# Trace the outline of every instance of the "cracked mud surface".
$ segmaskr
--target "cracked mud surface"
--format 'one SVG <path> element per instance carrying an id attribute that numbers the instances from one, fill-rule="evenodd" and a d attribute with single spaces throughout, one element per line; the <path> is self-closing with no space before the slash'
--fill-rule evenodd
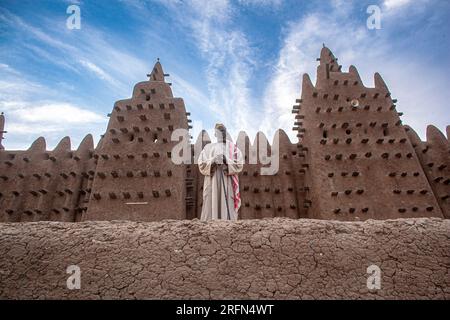
<path id="1" fill-rule="evenodd" d="M 332 298 L 405 299 L 450 299 L 450 220 L 432 219 L 416 219 L 343 223 L 334 221 L 268 219 L 233 222 L 168 221 L 151 223 L 123 222 L 99 222 L 71 223 L 49 222 L 0 224 L 0 299 L 42 299 L 47 298 L 78 299 L 263 299 L 328 299 Z M 378 265 L 382 270 L 381 290 L 371 291 L 367 289 L 367 266 Z M 69 290 L 66 286 L 67 275 L 66 268 L 70 265 L 78 265 L 81 269 L 81 290 Z"/>

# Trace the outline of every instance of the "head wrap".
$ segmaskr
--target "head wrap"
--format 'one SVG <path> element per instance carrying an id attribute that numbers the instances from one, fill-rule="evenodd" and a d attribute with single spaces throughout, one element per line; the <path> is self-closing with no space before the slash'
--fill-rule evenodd
<path id="1" fill-rule="evenodd" d="M 215 129 L 218 130 L 222 131 L 226 130 L 226 128 L 222 123 L 218 123 L 215 125 Z"/>

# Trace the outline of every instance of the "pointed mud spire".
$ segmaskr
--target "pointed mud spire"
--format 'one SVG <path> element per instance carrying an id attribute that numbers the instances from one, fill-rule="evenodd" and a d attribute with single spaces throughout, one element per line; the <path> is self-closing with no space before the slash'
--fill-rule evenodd
<path id="1" fill-rule="evenodd" d="M 249 144 L 250 140 L 246 132 L 244 131 L 240 131 L 237 138 L 237 142 L 243 141 L 241 142 L 248 144 Z"/>
<path id="2" fill-rule="evenodd" d="M 248 158 L 249 152 L 250 140 L 246 132 L 244 131 L 240 131 L 237 138 L 236 143 L 238 147 L 241 151 L 244 157 L 247 156 Z"/>
<path id="3" fill-rule="evenodd" d="M 423 143 L 422 142 L 419 136 L 416 131 L 411 128 L 410 126 L 406 125 L 404 126 L 407 133 L 407 135 L 409 139 L 413 145 L 414 146 L 419 146 Z"/>
<path id="4" fill-rule="evenodd" d="M 349 68 L 349 73 L 353 75 L 354 78 L 355 76 L 356 81 L 357 81 L 361 84 L 363 84 L 359 73 L 356 67 L 352 65 Z"/>
<path id="5" fill-rule="evenodd" d="M 164 81 L 165 79 L 165 75 L 163 71 L 161 63 L 159 61 L 159 57 L 151 73 L 151 74 L 146 75 L 151 79 L 148 80 L 153 81 Z"/>
<path id="6" fill-rule="evenodd" d="M 279 138 L 281 143 L 290 145 L 291 144 L 292 144 L 289 137 L 286 132 L 282 129 L 278 129 L 275 133 L 275 137 L 277 137 Z M 275 141 L 275 138 L 274 139 Z"/>
<path id="7" fill-rule="evenodd" d="M 258 159 L 263 163 L 267 163 L 267 157 L 263 155 L 265 155 L 269 156 L 271 153 L 272 147 L 269 142 L 269 141 L 264 133 L 260 131 L 257 132 L 253 145 L 253 150 L 256 150 Z M 264 157 L 264 159 L 262 158 L 260 157 Z"/>
<path id="8" fill-rule="evenodd" d="M 313 85 L 309 75 L 305 73 L 303 76 L 302 87 L 302 95 L 303 97 L 310 96 L 315 88 L 314 85 Z"/>
<path id="9" fill-rule="evenodd" d="M 331 80 L 335 80 L 333 74 L 337 73 L 341 73 L 341 66 L 338 64 L 337 59 L 330 50 L 330 49 L 324 46 L 321 51 L 319 59 L 316 59 L 321 62 L 317 68 L 317 72 L 316 87 L 319 89 L 323 89 L 329 85 Z"/>
<path id="10" fill-rule="evenodd" d="M 254 146 L 257 146 L 258 153 L 261 148 L 266 148 L 266 150 L 270 150 L 271 148 L 271 147 L 266 136 L 263 132 L 259 131 L 256 136 L 254 142 Z"/>
<path id="11" fill-rule="evenodd" d="M 95 149 L 96 150 L 102 150 L 103 146 L 103 144 L 105 140 L 104 136 L 100 138 Z"/>
<path id="12" fill-rule="evenodd" d="M 5 118 L 3 112 L 0 115 L 0 150 L 4 150 L 4 148 L 2 144 L 2 140 L 4 139 L 3 134 L 7 132 L 4 129 L 5 122 Z"/>
<path id="13" fill-rule="evenodd" d="M 90 158 L 90 156 L 93 152 L 94 150 L 94 146 L 93 137 L 90 133 L 84 137 L 84 138 L 79 145 L 78 148 L 74 153 L 74 158 L 75 160 L 86 159 Z"/>
<path id="14" fill-rule="evenodd" d="M 432 125 L 427 126 L 427 134 L 426 132 L 427 138 L 427 142 L 432 145 L 439 149 L 445 150 L 448 144 L 448 141 L 442 132 L 436 127 Z"/>
<path id="15" fill-rule="evenodd" d="M 291 142 L 289 137 L 283 129 L 278 129 L 275 133 L 272 144 L 273 151 L 277 148 L 279 153 L 284 153 L 288 150 L 292 143 Z"/>
<path id="16" fill-rule="evenodd" d="M 446 127 L 446 132 L 448 141 L 450 142 L 450 125 Z"/>
<path id="17" fill-rule="evenodd" d="M 53 151 L 55 153 L 66 153 L 71 151 L 71 142 L 70 137 L 66 136 L 60 141 Z"/>
<path id="18" fill-rule="evenodd" d="M 212 142 L 207 131 L 206 130 L 202 130 L 199 134 L 195 143 L 195 145 L 201 147 L 199 148 L 203 148 L 206 145 Z"/>
<path id="19" fill-rule="evenodd" d="M 250 138 L 249 141 L 249 149 L 248 156 L 246 155 L 247 158 L 249 162 L 249 164 L 257 164 L 261 160 L 259 157 L 259 153 L 264 154 L 263 149 L 260 148 L 266 143 L 266 146 L 268 146 L 268 142 L 266 137 L 263 132 L 258 131 L 253 141 L 253 143 L 250 143 Z M 265 149 L 268 151 L 271 149 L 267 148 Z"/>
<path id="20" fill-rule="evenodd" d="M 321 51 L 320 58 L 320 65 L 322 66 L 329 65 L 329 71 L 340 71 L 340 67 L 338 63 L 338 60 L 331 51 L 328 47 L 324 46 Z"/>
<path id="21" fill-rule="evenodd" d="M 374 74 L 374 78 L 375 88 L 380 89 L 385 89 L 386 91 L 390 91 L 389 90 L 385 82 L 379 73 L 378 72 Z"/>
<path id="22" fill-rule="evenodd" d="M 0 115 L 0 132 L 1 134 L 4 130 L 4 128 L 5 120 L 4 113 L 2 112 Z"/>
<path id="23" fill-rule="evenodd" d="M 94 149 L 93 135 L 89 134 L 85 136 L 85 137 L 81 142 L 77 150 L 77 152 L 81 152 L 90 151 Z"/>
<path id="24" fill-rule="evenodd" d="M 207 131 L 206 130 L 202 130 L 199 134 L 195 143 L 193 147 L 194 147 L 194 161 L 193 163 L 197 164 L 198 162 L 198 156 L 199 158 L 201 152 L 206 145 L 212 142 Z"/>
<path id="25" fill-rule="evenodd" d="M 37 152 L 45 152 L 46 150 L 46 141 L 44 137 L 39 137 L 34 141 L 28 150 L 28 151 Z"/>

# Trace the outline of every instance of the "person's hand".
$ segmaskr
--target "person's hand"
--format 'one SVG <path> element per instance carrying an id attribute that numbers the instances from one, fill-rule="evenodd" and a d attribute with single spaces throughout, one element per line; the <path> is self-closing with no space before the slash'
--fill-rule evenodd
<path id="1" fill-rule="evenodd" d="M 217 165 L 214 161 L 211 165 L 210 172 L 211 170 L 211 174 L 212 176 L 215 172 L 217 168 Z"/>
<path id="2" fill-rule="evenodd" d="M 223 156 L 221 155 L 216 155 L 213 162 L 214 162 L 214 163 L 219 165 L 224 163 L 223 160 Z"/>

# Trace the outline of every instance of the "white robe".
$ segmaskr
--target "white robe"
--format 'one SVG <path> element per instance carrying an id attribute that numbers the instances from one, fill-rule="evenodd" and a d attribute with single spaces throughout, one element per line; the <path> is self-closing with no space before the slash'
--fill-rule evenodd
<path id="1" fill-rule="evenodd" d="M 204 175 L 203 198 L 203 203 L 201 217 L 201 221 L 216 220 L 229 220 L 236 221 L 238 218 L 238 212 L 240 205 L 239 189 L 233 191 L 233 178 L 238 187 L 239 185 L 237 177 L 238 173 L 242 171 L 244 162 L 243 157 L 241 152 L 232 142 L 227 140 L 226 143 L 212 143 L 205 146 L 199 157 L 198 164 L 200 172 Z M 228 169 L 228 175 L 224 174 L 222 169 L 218 166 L 213 174 L 211 174 L 211 167 L 216 157 L 221 155 L 225 155 Z"/>

